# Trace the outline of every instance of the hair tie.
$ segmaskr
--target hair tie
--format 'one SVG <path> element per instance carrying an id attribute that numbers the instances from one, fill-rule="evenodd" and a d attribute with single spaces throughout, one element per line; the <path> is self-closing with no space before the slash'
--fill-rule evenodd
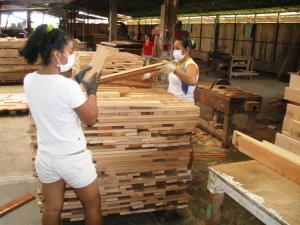
<path id="1" fill-rule="evenodd" d="M 48 24 L 46 28 L 46 32 L 49 33 L 54 29 L 53 25 L 52 24 Z"/>

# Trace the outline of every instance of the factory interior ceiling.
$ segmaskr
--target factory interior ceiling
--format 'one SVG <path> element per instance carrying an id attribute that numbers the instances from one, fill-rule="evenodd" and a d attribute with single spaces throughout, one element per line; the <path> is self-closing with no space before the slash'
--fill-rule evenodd
<path id="1" fill-rule="evenodd" d="M 237 1 L 229 0 L 179 0 L 179 4 L 178 13 L 182 15 L 201 14 L 208 14 L 214 12 L 223 13 L 233 12 L 236 10 L 243 11 L 259 9 L 266 9 L 266 12 L 285 11 L 300 10 L 300 0 L 270 0 L 266 1 L 256 0 L 241 0 Z M 79 10 L 103 16 L 108 16 L 109 8 L 109 0 L 77 0 L 65 5 L 61 3 L 55 4 L 54 2 L 63 2 L 57 0 L 47 1 L 39 0 L 41 1 L 31 0 L 27 1 L 17 0 L 0 0 L 0 4 L 19 4 L 23 3 L 25 8 L 28 7 L 43 7 L 53 14 L 62 14 L 62 8 Z M 118 4 L 117 9 L 118 9 L 118 13 L 134 17 L 156 17 L 160 15 L 160 6 L 163 2 L 163 0 L 117 0 Z M 43 4 L 43 2 L 52 2 L 51 4 Z"/>

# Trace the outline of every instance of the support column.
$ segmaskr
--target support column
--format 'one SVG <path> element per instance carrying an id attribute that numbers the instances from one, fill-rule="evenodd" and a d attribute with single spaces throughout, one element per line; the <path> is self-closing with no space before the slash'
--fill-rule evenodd
<path id="1" fill-rule="evenodd" d="M 110 42 L 116 40 L 117 40 L 117 0 L 110 0 L 109 3 L 109 36 L 109 40 Z"/>
<path id="2" fill-rule="evenodd" d="M 31 28 L 32 30 L 31 25 L 31 11 L 28 10 L 27 13 L 27 31 L 30 35 L 31 32 Z"/>
<path id="3" fill-rule="evenodd" d="M 175 34 L 175 26 L 177 19 L 178 4 L 179 0 L 164 0 L 164 2 L 161 6 L 160 29 L 161 28 L 160 40 L 159 42 L 161 51 L 163 48 L 163 44 L 166 43 L 172 44 Z"/>

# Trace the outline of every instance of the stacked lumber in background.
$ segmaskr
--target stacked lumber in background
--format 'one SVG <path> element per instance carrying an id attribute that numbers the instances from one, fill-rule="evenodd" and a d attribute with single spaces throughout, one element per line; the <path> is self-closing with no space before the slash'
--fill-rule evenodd
<path id="1" fill-rule="evenodd" d="M 103 78 L 109 76 L 113 74 L 127 71 L 132 69 L 139 68 L 143 67 L 143 61 L 142 57 L 137 55 L 125 52 L 120 52 L 116 48 L 106 47 L 98 44 L 98 48 L 105 48 L 106 52 L 105 59 L 101 69 L 101 77 Z M 149 88 L 153 86 L 155 82 L 153 79 L 143 80 L 143 73 L 142 73 L 135 75 L 137 76 L 132 76 L 120 79 L 115 79 L 108 84 L 127 86 L 145 88 Z M 75 74 L 92 63 L 93 57 L 95 56 L 95 52 L 87 52 L 81 51 L 79 52 L 75 52 L 75 65 L 73 69 L 73 74 Z"/>
<path id="2" fill-rule="evenodd" d="M 74 48 L 73 46 L 74 51 L 85 51 L 87 48 L 87 44 L 88 43 L 84 42 L 79 41 L 81 40 L 75 39 L 73 41 Z"/>
<path id="3" fill-rule="evenodd" d="M 27 112 L 28 110 L 27 102 L 26 97 L 24 93 L 19 93 L 21 94 L 0 94 L 0 111 L 1 113 L 16 112 Z"/>
<path id="4" fill-rule="evenodd" d="M 19 49 L 23 47 L 25 44 L 27 40 L 26 38 L 0 38 L 0 83 L 19 83 L 23 81 L 25 75 L 38 69 L 39 63 L 38 63 L 34 65 L 28 65 L 25 59 L 19 55 Z"/>
<path id="5" fill-rule="evenodd" d="M 29 65 L 24 58 L 19 55 L 19 49 L 23 47 L 26 44 L 27 38 L 0 38 L 0 84 L 13 83 L 22 83 L 25 75 L 31 72 L 38 70 L 41 63 L 40 61 L 33 65 Z M 81 51 L 86 49 L 86 43 L 75 39 L 74 42 L 74 49 L 77 51 Z"/>
<path id="6" fill-rule="evenodd" d="M 102 200 L 101 204 L 103 215 L 121 215 L 184 208 L 188 206 L 188 196 L 187 192 L 188 183 L 191 179 L 191 171 L 189 165 L 191 161 L 191 136 L 198 120 L 199 108 L 159 89 L 140 89 L 125 87 L 101 86 L 97 95 L 99 107 L 99 120 L 93 127 L 82 126 L 84 131 L 89 148 L 93 154 L 93 160 L 96 166 L 100 191 Z M 71 189 L 67 187 L 62 215 L 62 219 L 68 221 L 83 219 L 83 208 Z M 32 137 L 33 161 L 36 153 L 36 139 L 35 130 L 33 126 L 30 132 Z M 43 193 L 40 187 L 39 192 L 39 204 L 43 209 Z"/>
<path id="7" fill-rule="evenodd" d="M 130 41 L 113 41 L 111 42 L 101 42 L 101 45 L 112 47 L 116 49 L 121 52 L 127 52 L 132 53 L 137 55 L 141 55 L 143 46 L 142 42 Z"/>
<path id="8" fill-rule="evenodd" d="M 275 141 L 276 145 L 277 145 L 297 154 L 300 155 L 300 76 L 297 74 L 291 74 L 289 87 L 286 87 L 284 97 L 288 102 L 286 112 L 283 123 L 282 129 L 282 133 L 277 133 Z"/>

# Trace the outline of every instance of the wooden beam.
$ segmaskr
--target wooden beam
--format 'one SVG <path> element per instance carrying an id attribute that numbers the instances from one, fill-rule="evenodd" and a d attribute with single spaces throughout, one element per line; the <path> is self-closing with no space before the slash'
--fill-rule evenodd
<path id="1" fill-rule="evenodd" d="M 295 89 L 290 87 L 286 87 L 285 89 L 284 98 L 286 100 L 293 102 L 297 104 L 300 104 L 300 89 Z"/>
<path id="2" fill-rule="evenodd" d="M 1 206 L 0 207 L 0 217 L 4 216 L 5 215 L 11 211 L 29 202 L 35 198 L 33 194 L 27 193 Z"/>
<path id="3" fill-rule="evenodd" d="M 92 61 L 90 65 L 92 68 L 92 69 L 88 71 L 86 75 L 85 75 L 83 79 L 87 82 L 89 82 L 91 78 L 92 78 L 95 73 L 97 74 L 97 78 L 99 77 L 103 66 L 107 56 L 108 52 L 107 48 L 101 45 L 99 45 L 98 47 L 97 45 L 97 50 L 93 57 Z"/>
<path id="4" fill-rule="evenodd" d="M 109 0 L 109 40 L 110 42 L 113 41 L 117 40 L 117 0 Z"/>
<path id="5" fill-rule="evenodd" d="M 289 132 L 290 124 L 290 120 L 292 119 L 300 121 L 300 106 L 295 105 L 291 104 L 287 104 L 286 114 L 285 115 L 282 128 L 283 131 Z"/>
<path id="6" fill-rule="evenodd" d="M 297 141 L 297 140 L 282 134 L 278 133 L 276 134 L 275 145 L 276 145 L 289 151 L 294 153 L 298 155 L 300 155 L 300 141 Z"/>
<path id="7" fill-rule="evenodd" d="M 295 119 L 291 119 L 290 122 L 289 132 L 289 136 L 299 141 L 300 141 L 300 121 L 294 120 Z"/>
<path id="8" fill-rule="evenodd" d="M 281 148 L 270 143 L 268 144 L 259 141 L 244 134 L 240 132 L 235 130 L 233 136 L 232 142 L 235 147 L 240 151 L 245 154 L 267 167 L 282 175 L 300 185 L 300 156 Z"/>
<path id="9" fill-rule="evenodd" d="M 290 79 L 289 86 L 290 88 L 299 89 L 300 89 L 300 76 L 298 75 L 292 75 L 294 74 L 290 75 Z"/>

